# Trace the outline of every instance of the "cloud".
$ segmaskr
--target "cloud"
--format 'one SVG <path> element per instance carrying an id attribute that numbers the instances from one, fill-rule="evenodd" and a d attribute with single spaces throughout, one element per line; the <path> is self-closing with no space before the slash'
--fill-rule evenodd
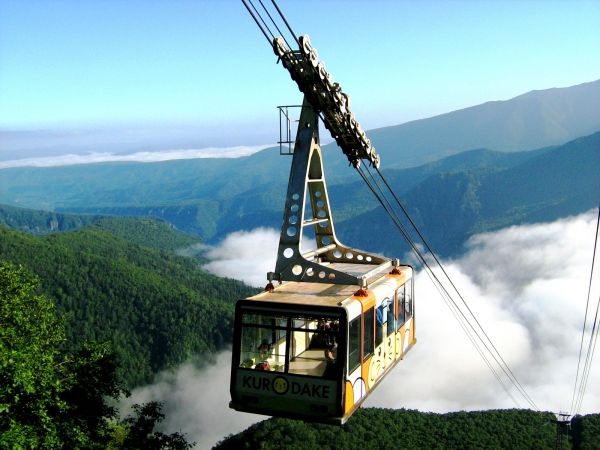
<path id="1" fill-rule="evenodd" d="M 262 287 L 267 284 L 267 272 L 274 270 L 280 233 L 273 229 L 259 228 L 248 232 L 244 231 L 234 232 L 227 236 L 219 246 L 209 248 L 205 255 L 211 262 L 203 266 L 204 270 L 216 275 L 240 280 L 251 286 Z"/>
<path id="2" fill-rule="evenodd" d="M 595 214 L 585 214 L 549 224 L 525 225 L 476 236 L 467 243 L 468 253 L 458 260 L 444 263 L 446 270 L 517 378 L 541 410 L 557 411 L 570 409 L 577 364 L 595 234 Z M 477 353 L 425 274 L 419 273 L 416 278 L 417 344 L 383 381 L 365 403 L 366 407 L 406 408 L 437 412 L 510 408 L 516 407 Z M 162 430 L 169 433 L 182 430 L 188 434 L 188 440 L 198 442 L 198 448 L 209 448 L 226 435 L 240 431 L 265 417 L 234 412 L 228 409 L 231 352 L 223 352 L 216 357 L 216 364 L 198 370 L 191 364 L 184 364 L 175 371 L 163 373 L 156 384 L 135 390 L 131 402 L 160 401 L 164 403 L 167 417 Z M 231 276 L 233 266 L 246 280 L 257 279 L 263 285 L 265 272 L 273 268 L 278 235 L 275 230 L 259 229 L 251 232 L 232 233 L 219 247 L 208 252 L 215 261 L 224 263 L 217 271 L 229 266 L 227 276 Z M 589 382 L 582 408 L 582 414 L 597 412 L 600 404 L 600 385 Z M 591 299 L 596 303 L 600 293 L 600 284 L 596 278 Z M 600 379 L 600 367 L 597 361 L 590 374 L 590 380 Z M 511 387 L 513 394 L 523 408 L 529 406 Z"/>
<path id="3" fill-rule="evenodd" d="M 513 372 L 540 409 L 554 411 L 570 409 L 575 379 L 595 234 L 595 214 L 587 214 L 546 224 L 516 226 L 501 231 L 474 236 L 466 245 L 471 250 L 461 259 L 445 264 L 448 273 Z M 366 402 L 365 406 L 402 407 L 439 412 L 516 407 L 513 402 L 487 368 L 426 276 L 422 272 L 416 279 L 418 343 Z M 589 383 L 581 412 L 596 412 L 600 401 L 600 388 Z M 511 391 L 522 407 L 529 407 L 526 401 L 511 386 Z M 597 281 L 591 299 L 597 301 L 600 289 Z M 591 380 L 600 375 L 597 363 L 592 369 Z"/>
<path id="4" fill-rule="evenodd" d="M 258 146 L 242 146 L 218 148 L 214 147 L 199 149 L 187 149 L 156 151 L 143 151 L 130 154 L 119 154 L 107 152 L 90 152 L 86 154 L 76 154 L 72 153 L 64 155 L 45 157 L 36 157 L 4 161 L 0 161 L 0 169 L 6 168 L 31 166 L 38 167 L 43 167 L 60 166 L 109 162 L 154 162 L 183 159 L 212 158 L 235 158 L 252 154 L 257 152 L 267 147 L 267 145 L 260 145 Z"/>
<path id="5" fill-rule="evenodd" d="M 123 416 L 131 412 L 130 406 L 136 403 L 140 404 L 154 400 L 163 403 L 164 422 L 159 425 L 162 432 L 171 433 L 181 431 L 186 434 L 187 442 L 197 442 L 196 449 L 209 449 L 229 434 L 242 431 L 257 421 L 264 420 L 263 416 L 239 413 L 228 408 L 230 399 L 229 384 L 231 361 L 231 352 L 223 352 L 216 356 L 215 362 L 200 369 L 191 363 L 184 364 L 174 371 L 163 372 L 156 383 L 133 391 L 131 398 L 121 400 L 121 411 Z"/>
<path id="6" fill-rule="evenodd" d="M 246 284 L 257 287 L 264 287 L 267 282 L 267 272 L 272 272 L 275 268 L 280 232 L 269 228 L 259 228 L 248 232 L 244 231 L 234 232 L 227 236 L 221 244 L 215 247 L 210 247 L 205 256 L 212 261 L 203 266 L 204 270 L 219 276 L 232 278 L 244 281 Z M 309 239 L 304 242 L 303 252 L 316 248 L 316 240 Z"/>

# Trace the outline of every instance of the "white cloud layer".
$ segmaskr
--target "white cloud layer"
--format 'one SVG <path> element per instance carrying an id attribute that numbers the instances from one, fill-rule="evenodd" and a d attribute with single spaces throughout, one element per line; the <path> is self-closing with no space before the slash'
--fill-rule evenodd
<path id="1" fill-rule="evenodd" d="M 569 410 L 573 393 L 595 234 L 595 214 L 586 214 L 548 224 L 524 225 L 473 237 L 468 244 L 469 252 L 459 260 L 444 263 L 446 270 L 517 378 L 540 409 L 554 411 Z M 427 277 L 421 272 L 416 279 L 417 344 L 406 357 L 385 379 L 364 404 L 368 407 L 407 408 L 438 412 L 508 408 L 516 407 L 477 353 Z M 153 400 L 164 402 L 167 418 L 163 428 L 169 432 L 183 430 L 191 441 L 198 441 L 198 448 L 208 448 L 230 433 L 235 433 L 264 418 L 228 410 L 230 352 L 222 352 L 214 365 L 199 371 L 187 363 L 176 371 L 163 374 L 157 383 L 133 392 L 133 402 Z M 229 277 L 234 266 L 245 280 L 262 280 L 256 284 L 262 286 L 266 270 L 272 270 L 279 235 L 273 230 L 234 233 L 210 254 L 218 262 L 229 262 Z M 600 404 L 600 366 L 594 361 L 581 413 L 597 412 Z M 596 276 L 591 300 L 595 306 L 600 294 L 599 281 Z M 510 388 L 522 407 L 529 406 Z M 251 265 L 256 248 L 262 249 Z"/>
<path id="2" fill-rule="evenodd" d="M 198 149 L 186 149 L 159 151 L 146 151 L 127 154 L 120 154 L 108 152 L 90 152 L 86 154 L 70 154 L 46 157 L 36 157 L 21 159 L 4 161 L 0 161 L 0 169 L 6 168 L 31 166 L 36 167 L 43 167 L 60 166 L 109 162 L 154 162 L 183 159 L 214 158 L 235 158 L 252 154 L 268 147 L 267 145 L 259 145 L 257 146 L 242 146 L 218 148 L 213 147 Z"/>
<path id="3" fill-rule="evenodd" d="M 274 271 L 279 238 L 279 233 L 273 229 L 259 228 L 249 232 L 241 231 L 231 233 L 218 247 L 210 247 L 205 256 L 212 261 L 203 266 L 204 270 L 219 276 L 232 278 L 243 281 L 248 285 L 256 287 L 264 287 L 267 283 L 267 272 Z"/>
<path id="4" fill-rule="evenodd" d="M 198 369 L 191 363 L 182 365 L 175 371 L 162 372 L 156 383 L 133 391 L 131 398 L 122 400 L 122 414 L 130 414 L 130 406 L 135 403 L 141 404 L 154 400 L 162 402 L 165 419 L 160 427 L 163 432 L 171 433 L 181 431 L 186 434 L 187 442 L 197 442 L 196 449 L 210 449 L 220 440 L 228 435 L 242 431 L 257 421 L 264 420 L 263 416 L 239 413 L 228 408 L 230 399 L 229 386 L 231 359 L 231 352 L 223 352 L 217 356 L 215 364 L 209 365 L 202 369 Z"/>
<path id="5" fill-rule="evenodd" d="M 256 287 L 264 287 L 267 283 L 267 272 L 272 272 L 275 268 L 280 232 L 269 228 L 258 228 L 251 231 L 240 231 L 232 233 L 216 247 L 209 247 L 205 255 L 211 262 L 203 266 L 204 270 L 219 276 L 232 278 L 243 281 L 248 285 Z M 303 252 L 309 251 L 316 248 L 316 241 L 312 239 L 304 240 Z"/>
<path id="6" fill-rule="evenodd" d="M 540 410 L 569 410 L 571 406 L 592 258 L 596 223 L 594 214 L 587 214 L 547 224 L 516 226 L 496 232 L 474 236 L 467 244 L 470 251 L 461 259 L 445 264 L 446 270 L 511 369 Z M 481 359 L 425 274 L 421 273 L 416 278 L 418 314 L 418 344 L 385 380 L 364 405 L 396 408 L 404 407 L 438 412 L 516 407 Z M 589 382 L 581 413 L 597 412 L 600 404 L 600 389 L 596 383 Z M 595 305 L 600 294 L 600 284 L 596 278 L 590 301 Z M 600 368 L 596 361 L 589 380 L 599 379 Z M 511 386 L 511 391 L 522 407 L 530 406 Z"/>

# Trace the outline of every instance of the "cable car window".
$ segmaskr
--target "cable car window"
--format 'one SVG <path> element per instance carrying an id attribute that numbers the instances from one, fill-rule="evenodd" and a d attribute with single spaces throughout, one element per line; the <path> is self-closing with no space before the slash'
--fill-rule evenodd
<path id="1" fill-rule="evenodd" d="M 349 341 L 348 345 L 349 363 L 349 374 L 355 371 L 360 365 L 360 359 L 361 325 L 361 318 L 357 317 L 349 323 Z"/>
<path id="2" fill-rule="evenodd" d="M 412 288 L 412 280 L 408 280 L 405 285 L 406 287 L 405 304 L 406 312 L 405 316 L 407 320 L 413 315 L 413 309 Z"/>
<path id="3" fill-rule="evenodd" d="M 328 317 L 293 316 L 292 321 L 293 328 L 291 335 L 289 373 L 317 376 L 326 376 L 332 373 L 332 370 L 327 371 L 328 366 L 332 365 L 329 361 L 328 357 L 332 356 L 328 351 L 332 351 L 334 359 L 336 355 L 339 330 L 339 319 Z"/>
<path id="4" fill-rule="evenodd" d="M 286 338 L 285 329 L 281 334 L 273 327 L 242 326 L 242 338 L 240 358 L 240 367 L 247 368 L 252 368 L 258 370 L 283 371 L 285 366 L 286 354 Z"/>
<path id="5" fill-rule="evenodd" d="M 363 361 L 370 357 L 374 352 L 374 306 L 364 313 L 364 329 L 363 352 Z"/>
<path id="6" fill-rule="evenodd" d="M 277 327 L 281 327 L 274 331 L 275 335 L 273 337 L 272 341 L 277 342 L 285 337 L 287 325 L 287 317 L 281 315 L 267 314 L 244 313 L 242 321 L 244 325 L 252 325 Z"/>
<path id="7" fill-rule="evenodd" d="M 395 294 L 394 297 L 389 297 L 384 299 L 384 303 L 387 303 L 387 336 L 392 335 L 396 330 L 395 322 L 396 324 L 395 315 Z"/>
<path id="8" fill-rule="evenodd" d="M 404 325 L 406 317 L 405 300 L 405 285 L 400 286 L 397 291 L 398 307 L 398 318 L 397 329 L 399 330 L 402 325 Z"/>
<path id="9" fill-rule="evenodd" d="M 387 323 L 387 303 L 384 301 L 376 310 L 376 323 L 375 334 L 376 338 L 375 343 L 375 347 L 378 347 L 383 341 L 384 336 L 383 335 L 383 330 Z"/>
<path id="10" fill-rule="evenodd" d="M 244 313 L 242 320 L 243 324 L 256 325 L 263 325 L 283 327 L 283 328 L 287 327 L 287 317 L 270 314 L 264 314 Z"/>

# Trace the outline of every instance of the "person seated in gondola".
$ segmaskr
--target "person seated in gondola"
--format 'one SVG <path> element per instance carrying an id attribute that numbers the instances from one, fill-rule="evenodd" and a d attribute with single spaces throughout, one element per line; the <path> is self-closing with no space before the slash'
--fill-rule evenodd
<path id="1" fill-rule="evenodd" d="M 336 319 L 336 320 L 331 321 L 330 326 L 331 330 L 333 333 L 334 338 L 336 337 L 336 333 L 339 332 L 339 320 Z"/>
<path id="2" fill-rule="evenodd" d="M 403 303 L 399 303 L 398 306 L 399 309 L 398 314 L 398 327 L 405 323 L 405 314 L 404 307 Z"/>
<path id="3" fill-rule="evenodd" d="M 335 341 L 331 327 L 328 322 L 324 319 L 319 319 L 317 329 L 318 331 L 312 335 L 310 344 L 308 348 L 315 349 L 326 348 L 326 347 L 334 345 Z"/>
<path id="4" fill-rule="evenodd" d="M 269 362 L 265 360 L 265 361 L 256 364 L 255 369 L 256 370 L 270 371 L 271 370 Z"/>
<path id="5" fill-rule="evenodd" d="M 272 356 L 272 347 L 268 339 L 262 339 L 261 344 L 258 349 L 259 358 L 262 360 L 265 360 Z"/>
<path id="6" fill-rule="evenodd" d="M 326 361 L 326 365 L 325 370 L 323 374 L 323 378 L 332 379 L 336 379 L 338 370 L 337 362 L 334 355 L 334 348 L 335 347 L 331 346 L 324 349 L 324 356 Z"/>

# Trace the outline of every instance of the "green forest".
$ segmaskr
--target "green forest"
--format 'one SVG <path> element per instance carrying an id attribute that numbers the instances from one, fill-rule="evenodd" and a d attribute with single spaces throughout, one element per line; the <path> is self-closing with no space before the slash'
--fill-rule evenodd
<path id="1" fill-rule="evenodd" d="M 149 220 L 113 219 L 98 221 L 92 225 L 73 231 L 42 236 L 35 236 L 0 226 L 0 259 L 22 265 L 42 279 L 38 290 L 54 302 L 57 312 L 65 321 L 65 351 L 73 352 L 85 341 L 109 341 L 112 349 L 122 363 L 117 372 L 130 388 L 150 381 L 158 371 L 174 367 L 192 358 L 206 357 L 231 342 L 234 305 L 236 301 L 259 291 L 233 279 L 221 278 L 200 271 L 197 259 L 174 255 L 171 251 L 183 244 L 197 243 L 199 239 L 174 232 L 166 224 Z"/>
<path id="2" fill-rule="evenodd" d="M 19 339 L 3 340 L 18 348 L 2 348 L 3 376 L 19 381 L 2 385 L 0 410 L 1 445 L 10 447 L 9 442 L 22 442 L 21 448 L 100 448 L 123 449 L 150 448 L 191 448 L 183 432 L 166 435 L 154 430 L 164 416 L 158 403 L 135 405 L 133 417 L 120 418 L 114 403 L 131 388 L 151 382 L 159 371 L 199 358 L 210 359 L 212 353 L 231 343 L 234 302 L 259 291 L 240 282 L 203 273 L 197 259 L 175 255 L 176 249 L 201 243 L 199 238 L 179 232 L 162 219 L 69 215 L 70 232 L 47 228 L 23 231 L 22 223 L 49 223 L 47 213 L 16 208 L 8 212 L 19 218 L 9 227 L 0 224 L 0 258 L 4 272 L 14 271 L 31 293 L 23 296 L 34 306 L 24 307 L 4 301 L 4 317 L 14 317 L 14 328 L 3 325 L 2 332 L 8 334 L 21 327 L 25 332 Z M 370 448 L 443 449 L 554 449 L 557 437 L 553 414 L 522 410 L 505 410 L 438 414 L 407 410 L 366 409 L 359 409 L 343 428 L 274 418 L 259 423 L 216 444 L 215 449 L 361 449 Z M 570 428 L 562 430 L 563 449 L 600 449 L 600 414 L 574 417 Z M 15 312 L 34 309 L 37 322 Z M 44 368 L 43 378 L 28 375 L 35 368 Z M 42 327 L 43 332 L 28 332 L 30 326 Z M 23 361 L 19 370 L 14 369 L 17 361 Z"/>
<path id="3" fill-rule="evenodd" d="M 163 420 L 162 405 L 152 401 L 143 405 L 133 404 L 133 415 L 121 419 L 117 404 L 122 396 L 131 395 L 117 374 L 119 361 L 110 350 L 108 343 L 83 342 L 75 352 L 66 352 L 60 348 L 65 341 L 63 318 L 55 315 L 55 306 L 46 296 L 38 294 L 39 278 L 22 267 L 0 260 L 0 374 L 0 447 L 15 449 L 99 449 L 126 450 L 159 449 L 184 450 L 193 447 L 194 443 L 188 443 L 183 433 L 177 432 L 168 435 L 156 430 L 155 426 Z"/>
<path id="4" fill-rule="evenodd" d="M 307 423 L 287 419 L 273 418 L 256 424 L 236 435 L 231 435 L 214 446 L 212 450 L 310 450 L 314 449 L 329 450 L 403 449 L 451 450 L 458 449 L 484 449 L 529 450 L 554 449 L 557 441 L 557 430 L 552 413 L 527 410 L 496 410 L 439 414 L 402 409 L 396 410 L 373 408 L 365 408 L 357 411 L 343 427 Z M 571 429 L 562 429 L 563 449 L 590 450 L 600 448 L 600 414 L 575 417 Z"/>
<path id="5" fill-rule="evenodd" d="M 228 160 L 202 159 L 133 164 L 129 163 L 112 163 L 42 168 L 12 168 L 3 170 L 6 187 L 5 203 L 72 213 L 88 213 L 94 216 L 107 215 L 160 217 L 183 231 L 200 237 L 206 243 L 216 243 L 232 232 L 260 227 L 280 228 L 290 162 L 289 158 L 280 156 L 277 148 L 270 148 L 246 157 Z M 462 245 L 473 234 L 524 223 L 550 222 L 562 217 L 584 213 L 596 206 L 599 185 L 600 159 L 598 155 L 600 133 L 594 133 L 557 146 L 507 153 L 480 148 L 472 149 L 415 167 L 397 167 L 382 158 L 382 172 L 438 256 L 455 256 L 463 250 Z M 344 161 L 343 154 L 336 149 L 324 149 L 324 164 L 337 236 L 347 245 L 397 257 L 408 250 L 402 239 L 388 239 L 396 234 L 395 228 L 365 184 Z"/>

